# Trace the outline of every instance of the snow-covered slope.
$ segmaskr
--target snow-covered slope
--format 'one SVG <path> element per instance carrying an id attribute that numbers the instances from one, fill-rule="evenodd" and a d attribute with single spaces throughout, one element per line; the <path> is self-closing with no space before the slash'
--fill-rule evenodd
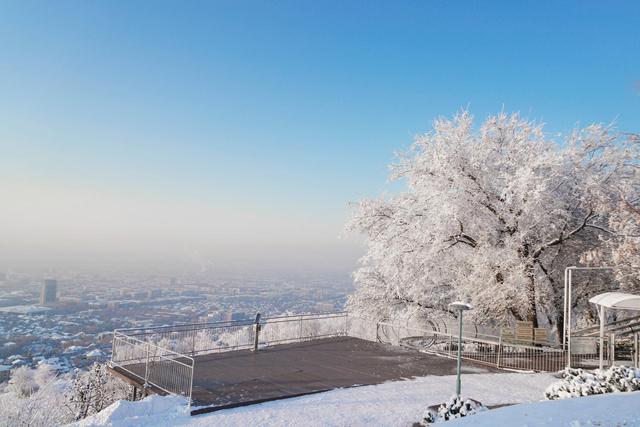
<path id="1" fill-rule="evenodd" d="M 271 402 L 191 417 L 178 404 L 180 398 L 152 396 L 140 402 L 119 401 L 100 413 L 77 424 L 78 427 L 99 426 L 112 426 L 116 427 L 151 425 L 160 427 L 171 426 L 365 426 L 409 426 L 420 419 L 427 406 L 445 401 L 455 391 L 455 376 L 432 376 L 377 385 L 335 390 L 319 394 Z M 544 389 L 557 379 L 548 374 L 528 374 L 511 373 L 507 374 L 469 374 L 463 376 L 463 395 L 477 399 L 488 405 L 540 401 L 543 397 Z"/>
<path id="2" fill-rule="evenodd" d="M 627 427 L 640 426 L 640 392 L 631 392 L 627 393 L 615 393 L 561 400 L 549 401 L 505 407 L 448 422 L 444 426 L 449 427 L 459 427 L 463 426 L 474 427 L 515 427 L 519 426 L 538 427 L 542 426 L 549 427 L 623 426 Z"/>

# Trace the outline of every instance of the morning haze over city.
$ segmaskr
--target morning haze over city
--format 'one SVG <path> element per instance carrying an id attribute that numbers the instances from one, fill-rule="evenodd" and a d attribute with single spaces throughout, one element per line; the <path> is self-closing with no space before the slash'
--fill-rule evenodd
<path id="1" fill-rule="evenodd" d="M 0 426 L 204 425 L 311 426 L 423 426 L 442 421 L 456 425 L 639 425 L 640 380 L 640 48 L 640 7 L 634 2 L 321 1 L 92 1 L 6 1 L 0 8 Z"/>

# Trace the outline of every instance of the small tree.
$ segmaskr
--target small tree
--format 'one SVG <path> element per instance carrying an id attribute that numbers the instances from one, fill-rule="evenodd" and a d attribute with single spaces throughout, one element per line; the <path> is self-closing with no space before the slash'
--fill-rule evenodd
<path id="1" fill-rule="evenodd" d="M 22 366 L 14 370 L 11 375 L 8 390 L 20 397 L 28 397 L 38 390 L 39 385 L 37 383 L 34 379 L 34 371 L 26 366 Z"/>
<path id="2" fill-rule="evenodd" d="M 105 408 L 117 400 L 126 398 L 128 393 L 128 386 L 123 382 L 116 379 L 107 372 L 106 365 L 95 363 L 88 372 L 77 372 L 74 377 L 67 395 L 67 406 L 72 414 L 73 420 L 80 420 L 98 412 Z"/>
<path id="3" fill-rule="evenodd" d="M 18 380 L 13 384 L 18 385 L 30 384 L 26 387 L 8 387 L 5 393 L 0 394 L 0 426 L 48 427 L 54 425 L 61 425 L 73 421 L 65 409 L 64 388 L 66 383 L 64 378 L 59 378 L 54 375 L 44 375 L 46 368 L 40 368 L 33 370 L 25 367 L 18 374 Z M 37 376 L 37 380 L 32 379 Z"/>

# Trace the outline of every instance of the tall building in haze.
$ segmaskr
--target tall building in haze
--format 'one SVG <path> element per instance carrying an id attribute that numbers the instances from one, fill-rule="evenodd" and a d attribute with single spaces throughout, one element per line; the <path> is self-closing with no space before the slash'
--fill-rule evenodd
<path id="1" fill-rule="evenodd" d="M 43 305 L 54 303 L 57 301 L 57 280 L 50 279 L 46 279 L 43 283 L 41 291 L 40 300 L 40 304 Z"/>

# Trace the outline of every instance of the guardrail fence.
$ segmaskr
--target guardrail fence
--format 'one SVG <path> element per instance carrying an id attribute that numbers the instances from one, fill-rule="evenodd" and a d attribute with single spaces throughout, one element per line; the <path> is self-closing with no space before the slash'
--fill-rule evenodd
<path id="1" fill-rule="evenodd" d="M 111 365 L 125 371 L 134 376 L 147 388 L 156 388 L 165 393 L 185 396 L 191 405 L 191 398 L 194 367 L 194 359 L 186 355 L 159 346 L 149 341 L 144 341 L 116 330 L 114 332 Z"/>
<path id="2" fill-rule="evenodd" d="M 479 334 L 475 337 L 462 336 L 462 357 L 483 364 L 500 368 L 530 371 L 556 371 L 562 369 L 565 365 L 564 352 L 560 349 L 543 346 L 536 346 L 503 342 L 499 336 L 492 336 L 484 334 Z M 383 322 L 378 322 L 378 341 L 412 348 L 422 351 L 452 358 L 457 357 L 458 341 L 458 334 L 445 333 Z"/>
<path id="3" fill-rule="evenodd" d="M 348 336 L 377 342 L 406 347 L 447 357 L 457 357 L 458 334 L 413 327 L 350 316 L 346 313 L 327 313 L 321 314 L 261 318 L 257 316 L 255 321 L 236 321 L 114 330 L 111 366 L 127 371 L 147 387 L 154 387 L 163 392 L 183 395 L 191 402 L 195 357 L 204 354 L 244 350 L 258 350 L 281 344 L 296 343 L 331 337 Z M 527 344 L 508 342 L 500 336 L 482 333 L 476 329 L 470 336 L 462 336 L 462 358 L 498 368 L 531 371 L 558 371 L 567 365 L 567 353 L 561 349 L 541 344 Z M 597 367 L 599 350 L 597 337 L 573 337 L 571 361 L 573 367 Z M 605 357 L 612 353 L 607 340 Z"/>

